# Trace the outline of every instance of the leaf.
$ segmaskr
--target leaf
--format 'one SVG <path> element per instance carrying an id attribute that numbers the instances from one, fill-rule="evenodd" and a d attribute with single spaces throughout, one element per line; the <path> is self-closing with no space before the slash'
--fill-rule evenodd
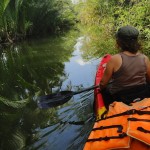
<path id="1" fill-rule="evenodd" d="M 0 97 L 0 104 L 3 104 L 10 107 L 15 108 L 22 108 L 26 106 L 26 105 L 29 101 L 29 99 L 21 100 L 17 101 L 11 100 L 9 100 L 3 97 Z"/>
<path id="2" fill-rule="evenodd" d="M 2 14 L 2 16 L 5 11 L 10 1 L 11 0 L 2 0 L 0 4 L 1 9 L 2 13 L 1 11 Z"/>

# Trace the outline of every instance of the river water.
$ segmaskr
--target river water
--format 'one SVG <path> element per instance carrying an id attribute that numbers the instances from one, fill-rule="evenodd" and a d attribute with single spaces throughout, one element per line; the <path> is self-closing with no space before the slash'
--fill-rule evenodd
<path id="1" fill-rule="evenodd" d="M 57 39 L 48 38 L 28 41 L 8 48 L 1 49 L 0 57 L 1 57 L 0 63 L 1 71 L 0 77 L 1 77 L 0 103 L 1 109 L 0 113 L 1 117 L 0 131 L 0 149 L 5 150 L 21 150 L 19 149 L 31 150 L 82 150 L 90 131 L 91 131 L 93 124 L 92 115 L 93 117 L 93 102 L 94 98 L 93 91 L 85 92 L 74 96 L 66 103 L 57 107 L 46 109 L 40 109 L 37 105 L 37 97 L 43 95 L 65 90 L 77 91 L 92 86 L 94 82 L 97 65 L 99 64 L 100 59 L 93 58 L 87 61 L 82 57 L 83 55 L 82 49 L 84 37 L 79 37 L 71 42 L 67 39 L 63 39 L 55 38 Z M 75 124 L 81 120 L 84 124 Z M 18 104 L 15 102 L 17 101 L 22 102 Z M 68 42 L 64 44 L 64 40 Z"/>

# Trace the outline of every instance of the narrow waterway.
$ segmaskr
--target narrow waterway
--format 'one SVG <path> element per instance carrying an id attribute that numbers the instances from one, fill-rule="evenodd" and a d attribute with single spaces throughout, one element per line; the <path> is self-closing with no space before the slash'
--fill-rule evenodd
<path id="1" fill-rule="evenodd" d="M 94 83 L 96 69 L 100 60 L 94 58 L 90 60 L 86 61 L 82 58 L 82 50 L 81 52 L 83 37 L 78 37 L 73 46 L 65 47 L 60 39 L 47 39 L 31 41 L 20 45 L 17 45 L 8 49 L 3 49 L 1 52 L 1 59 L 0 63 L 1 67 L 1 99 L 3 96 L 6 100 L 0 100 L 4 103 L 1 107 L 1 116 L 4 115 L 1 119 L 0 131 L 1 149 L 5 150 L 15 150 L 23 148 L 29 150 L 57 150 L 61 149 L 66 150 L 82 150 L 93 124 L 92 116 L 93 114 L 93 91 L 85 92 L 74 96 L 65 104 L 54 108 L 44 109 L 38 108 L 36 102 L 37 97 L 43 95 L 63 90 L 69 90 L 76 91 L 93 85 Z M 14 105 L 5 106 L 7 100 L 12 101 L 18 100 L 23 101 L 28 99 L 28 103 L 24 106 L 19 107 L 17 104 L 14 109 Z M 73 122 L 78 122 L 81 121 L 85 124 L 78 125 Z"/>

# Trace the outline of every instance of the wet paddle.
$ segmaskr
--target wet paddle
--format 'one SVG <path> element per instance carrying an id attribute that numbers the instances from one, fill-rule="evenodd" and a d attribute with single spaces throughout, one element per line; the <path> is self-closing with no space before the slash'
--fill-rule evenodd
<path id="1" fill-rule="evenodd" d="M 72 96 L 86 91 L 90 91 L 91 90 L 99 87 L 99 85 L 95 86 L 94 85 L 90 87 L 79 91 L 73 92 L 75 91 L 62 91 L 57 93 L 41 96 L 39 97 L 37 101 L 38 107 L 43 109 L 45 108 L 49 108 L 58 106 L 63 104 L 70 100 Z"/>

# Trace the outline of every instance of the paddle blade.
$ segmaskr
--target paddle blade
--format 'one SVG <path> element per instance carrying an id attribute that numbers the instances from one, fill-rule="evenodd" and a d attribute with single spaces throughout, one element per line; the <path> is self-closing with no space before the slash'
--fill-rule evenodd
<path id="1" fill-rule="evenodd" d="M 49 108 L 58 106 L 63 104 L 70 100 L 74 93 L 75 92 L 69 91 L 64 91 L 60 92 L 56 94 L 51 94 L 39 97 L 37 103 L 38 107 L 43 109 L 45 108 Z"/>

